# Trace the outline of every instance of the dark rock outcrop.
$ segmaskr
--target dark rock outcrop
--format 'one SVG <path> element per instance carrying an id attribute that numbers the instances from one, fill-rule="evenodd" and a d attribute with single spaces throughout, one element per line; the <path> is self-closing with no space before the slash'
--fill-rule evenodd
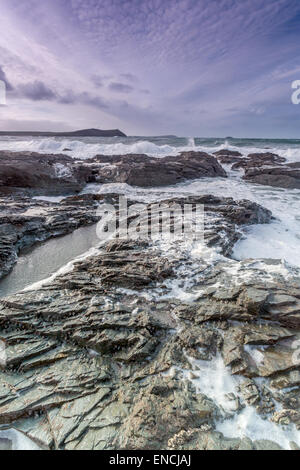
<path id="1" fill-rule="evenodd" d="M 89 174 L 89 169 L 80 164 L 76 165 L 71 157 L 64 155 L 44 155 L 36 153 L 26 152 L 14 152 L 0 151 L 0 194 L 15 194 L 44 195 L 55 195 L 68 194 L 78 192 L 84 188 Z"/>
<path id="2" fill-rule="evenodd" d="M 48 155 L 26 152 L 13 152 L 1 151 L 0 156 L 0 195 L 18 194 L 29 195 L 63 195 L 81 191 L 88 182 L 108 183 L 119 182 L 144 187 L 174 184 L 190 179 L 206 177 L 226 177 L 225 171 L 214 157 L 201 152 L 186 152 L 177 157 L 154 158 L 142 155 L 99 156 L 83 161 L 77 161 L 66 155 Z"/>
<path id="3" fill-rule="evenodd" d="M 241 153 L 237 151 L 232 151 L 224 149 L 213 153 L 221 164 L 231 164 L 239 162 L 243 159 L 243 157 Z"/>
<path id="4" fill-rule="evenodd" d="M 253 440 L 248 437 L 230 438 L 217 431 L 219 425 L 226 421 L 226 427 L 244 410 L 254 413 L 276 426 L 288 425 L 300 429 L 300 367 L 295 356 L 300 339 L 300 298 L 299 279 L 287 280 L 278 274 L 273 278 L 242 263 L 220 257 L 216 260 L 192 256 L 192 244 L 186 246 L 181 240 L 166 243 L 147 239 L 111 240 L 92 256 L 75 264 L 73 270 L 57 277 L 34 290 L 19 293 L 0 300 L 0 425 L 20 431 L 42 448 L 62 450 L 162 450 L 198 449 L 203 450 L 278 450 L 282 445 L 268 440 Z M 97 222 L 100 217 L 95 210 L 99 203 L 108 202 L 117 205 L 118 194 L 96 195 L 70 196 L 58 204 L 21 197 L 3 197 L 0 201 L 0 275 L 11 269 L 19 250 L 40 240 L 65 234 L 80 226 Z M 174 203 L 181 208 L 186 204 L 204 206 L 204 241 L 229 257 L 235 243 L 242 235 L 240 230 L 244 225 L 270 223 L 272 213 L 254 202 L 205 195 L 159 201 L 166 207 Z M 179 166 L 187 161 L 203 172 L 212 172 L 216 161 L 187 154 L 181 158 Z M 232 390 L 223 394 L 218 388 L 215 370 L 232 380 Z M 128 156 L 127 165 L 131 158 L 143 167 L 145 156 Z M 13 447 L 13 441 L 4 442 L 0 435 L 0 447 Z M 176 163 L 168 156 L 164 164 Z M 112 164 L 109 156 L 101 165 Z M 129 223 L 133 222 L 138 215 L 132 214 Z M 177 295 L 178 290 L 186 295 Z"/>
<path id="5" fill-rule="evenodd" d="M 283 188 L 292 189 L 300 189 L 300 168 L 297 167 L 297 165 L 293 166 L 289 165 L 280 165 L 282 166 L 271 167 L 251 168 L 247 168 L 245 171 L 244 179 L 249 182 L 263 185 Z"/>
<path id="6" fill-rule="evenodd" d="M 154 158 L 143 155 L 98 156 L 87 161 L 91 164 L 92 176 L 89 181 L 103 183 L 110 183 L 114 182 L 125 183 L 135 186 L 148 187 L 171 185 L 187 180 L 205 177 L 225 177 L 227 176 L 225 171 L 214 157 L 203 152 L 185 152 L 177 157 Z"/>
<path id="7" fill-rule="evenodd" d="M 249 154 L 247 158 L 243 158 L 240 162 L 235 163 L 232 167 L 233 171 L 242 168 L 247 169 L 254 168 L 258 168 L 266 166 L 272 166 L 284 163 L 287 160 L 283 157 L 281 157 L 276 154 L 270 153 L 256 153 L 252 154 Z"/>
<path id="8" fill-rule="evenodd" d="M 255 203 L 248 200 L 244 200 L 236 201 L 231 198 L 223 198 L 210 195 L 192 196 L 184 198 L 173 198 L 169 200 L 159 201 L 163 204 L 169 205 L 176 204 L 183 208 L 187 204 L 193 206 L 203 206 L 204 210 L 204 241 L 209 246 L 214 246 L 219 248 L 222 254 L 226 256 L 230 256 L 234 246 L 243 236 L 240 229 L 242 226 L 258 224 L 266 224 L 270 223 L 273 217 L 271 212 L 263 207 Z M 155 212 L 152 211 L 152 216 L 155 216 Z"/>

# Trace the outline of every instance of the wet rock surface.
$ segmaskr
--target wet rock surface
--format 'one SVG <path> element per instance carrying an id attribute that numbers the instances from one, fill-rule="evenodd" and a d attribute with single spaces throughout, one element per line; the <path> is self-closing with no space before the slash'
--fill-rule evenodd
<path id="1" fill-rule="evenodd" d="M 300 189 L 300 169 L 295 165 L 283 165 L 281 166 L 272 167 L 252 168 L 246 169 L 244 178 L 247 182 L 277 187 L 291 189 Z"/>
<path id="2" fill-rule="evenodd" d="M 270 211 L 255 203 L 247 200 L 236 201 L 231 198 L 222 198 L 211 195 L 205 195 L 203 196 L 192 196 L 184 198 L 175 198 L 160 201 L 160 205 L 166 205 L 170 207 L 175 204 L 182 208 L 186 205 L 190 205 L 193 207 L 203 207 L 204 235 L 205 243 L 209 246 L 217 246 L 225 256 L 230 256 L 235 243 L 243 236 L 239 227 L 256 224 L 269 224 L 273 218 Z M 151 213 L 155 218 L 155 211 Z"/>
<path id="3" fill-rule="evenodd" d="M 145 155 L 129 155 L 99 156 L 89 159 L 77 161 L 65 154 L 57 155 L 49 155 L 27 152 L 16 152 L 0 151 L 0 194 L 7 195 L 15 194 L 30 195 L 63 195 L 81 191 L 88 182 L 108 183 L 117 182 L 144 187 L 174 184 L 187 180 L 205 177 L 227 177 L 226 173 L 215 157 L 203 152 L 184 152 L 178 157 L 172 157 L 156 158 Z"/>
<path id="4" fill-rule="evenodd" d="M 125 183 L 134 186 L 149 187 L 170 185 L 192 179 L 207 177 L 227 177 L 226 172 L 218 162 L 216 158 L 203 152 L 183 152 L 177 157 L 152 158 L 146 155 L 97 156 L 88 161 L 92 169 L 92 176 L 89 181 L 104 183 L 110 183 L 114 182 Z"/>
<path id="5" fill-rule="evenodd" d="M 246 157 L 237 157 L 218 155 L 218 160 L 224 164 L 233 164 L 231 168 L 235 171 L 242 169 L 244 170 L 244 174 L 243 179 L 250 183 L 289 189 L 300 189 L 300 162 L 291 163 L 287 163 L 285 158 L 273 153 L 253 153 L 255 154 L 250 154 Z M 234 158 L 238 159 L 234 163 Z"/>
<path id="6" fill-rule="evenodd" d="M 51 195 L 68 194 L 81 191 L 85 185 L 89 171 L 80 164 L 76 165 L 71 157 L 64 155 L 49 155 L 27 152 L 16 152 L 0 151 L 0 195 L 20 194 L 35 195 Z"/>
<path id="7" fill-rule="evenodd" d="M 231 273 L 226 262 L 203 266 L 199 260 L 193 288 L 198 287 L 198 297 L 187 303 L 172 296 L 170 282 L 183 266 L 189 267 L 189 255 L 171 259 L 155 244 L 132 240 L 109 242 L 98 255 L 76 264 L 72 271 L 59 277 L 35 291 L 20 293 L 0 301 L 0 340 L 2 344 L 0 384 L 0 422 L 2 426 L 12 426 L 46 449 L 164 449 L 243 450 L 280 449 L 281 445 L 271 440 L 226 436 L 218 430 L 220 424 L 229 423 L 243 412 L 252 412 L 282 430 L 286 426 L 299 426 L 300 404 L 299 363 L 295 362 L 295 345 L 300 339 L 300 297 L 299 280 L 288 281 L 279 276 L 269 280 L 257 269 L 247 281 L 237 282 L 237 275 Z M 236 381 L 231 392 L 219 390 L 220 396 L 215 395 L 217 376 L 212 373 L 210 384 L 205 378 L 209 368 L 214 372 L 215 363 L 224 365 L 222 371 Z M 186 270 L 186 277 L 189 281 L 193 272 Z M 245 262 L 243 276 L 250 271 Z"/>
<path id="8" fill-rule="evenodd" d="M 286 159 L 272 153 L 254 153 L 244 157 L 238 152 L 225 149 L 217 152 L 213 155 L 203 152 L 190 151 L 181 153 L 178 157 L 169 156 L 161 158 L 157 158 L 141 154 L 115 155 L 110 156 L 100 155 L 84 160 L 77 161 L 66 154 L 56 155 L 49 155 L 27 152 L 16 152 L 0 151 L 0 196 L 15 195 L 25 196 L 58 195 L 66 195 L 81 191 L 87 183 L 126 183 L 133 186 L 144 187 L 155 187 L 171 185 L 190 180 L 208 177 L 228 177 L 222 165 L 232 165 L 233 170 L 244 169 L 245 173 L 244 179 L 253 183 L 294 189 L 299 189 L 299 163 L 285 164 Z"/>
<path id="9" fill-rule="evenodd" d="M 285 158 L 273 153 L 267 153 L 256 153 L 250 154 L 245 158 L 243 158 L 240 162 L 236 162 L 232 167 L 233 171 L 241 168 L 247 169 L 254 168 L 258 168 L 268 166 L 280 165 L 286 162 Z"/>
<path id="10" fill-rule="evenodd" d="M 215 152 L 214 155 L 221 164 L 232 164 L 237 163 L 243 161 L 243 157 L 241 153 L 237 151 L 233 151 L 225 149 L 222 149 L 222 150 Z"/>

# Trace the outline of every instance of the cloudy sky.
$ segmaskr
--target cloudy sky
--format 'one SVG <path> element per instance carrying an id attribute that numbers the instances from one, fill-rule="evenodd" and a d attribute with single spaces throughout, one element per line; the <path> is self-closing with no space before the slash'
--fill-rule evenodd
<path id="1" fill-rule="evenodd" d="M 92 127 L 103 128 L 118 128 L 131 135 L 175 134 L 183 136 L 300 137 L 300 107 L 291 103 L 291 85 L 294 80 L 300 80 L 300 0 L 12 0 L 0 0 L 0 80 L 7 82 L 7 106 L 0 106 L 0 130 L 69 130 Z"/>

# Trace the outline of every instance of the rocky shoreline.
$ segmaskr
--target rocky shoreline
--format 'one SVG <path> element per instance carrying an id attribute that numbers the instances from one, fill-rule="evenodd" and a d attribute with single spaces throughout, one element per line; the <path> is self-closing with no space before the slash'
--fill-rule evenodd
<path id="1" fill-rule="evenodd" d="M 288 277 L 275 270 L 268 273 L 257 260 L 246 260 L 239 263 L 231 258 L 234 245 L 241 239 L 243 227 L 258 224 L 270 224 L 273 219 L 272 212 L 253 202 L 209 195 L 163 199 L 164 204 L 202 204 L 205 211 L 204 240 L 208 250 L 213 249 L 221 256 L 214 259 L 193 255 L 193 249 L 176 240 L 168 245 L 147 240 L 109 241 L 98 249 L 95 255 L 76 263 L 73 269 L 31 290 L 0 299 L 0 444 L 9 448 L 12 444 L 1 439 L 1 430 L 12 428 L 22 433 L 43 449 L 80 450 L 124 449 L 128 450 L 159 449 L 182 450 L 257 450 L 300 449 L 300 363 L 297 353 L 300 342 L 300 291 L 298 274 Z M 184 152 L 179 157 L 151 158 L 143 155 L 99 156 L 79 162 L 65 155 L 12 154 L 0 151 L 0 277 L 6 275 L 13 267 L 19 253 L 26 247 L 98 222 L 97 207 L 105 202 L 117 204 L 118 194 L 88 194 L 65 197 L 61 202 L 42 201 L 31 197 L 79 192 L 88 183 L 120 182 L 143 187 L 171 185 L 190 179 L 228 177 L 223 165 L 233 165 L 235 171 L 245 171 L 245 180 L 259 184 L 275 184 L 298 187 L 298 171 L 273 154 L 251 155 L 245 160 L 238 153 L 224 150 L 213 156 L 200 152 Z M 242 421 L 252 419 L 258 436 L 243 431 Z M 266 266 L 276 266 L 277 260 L 262 260 Z"/>

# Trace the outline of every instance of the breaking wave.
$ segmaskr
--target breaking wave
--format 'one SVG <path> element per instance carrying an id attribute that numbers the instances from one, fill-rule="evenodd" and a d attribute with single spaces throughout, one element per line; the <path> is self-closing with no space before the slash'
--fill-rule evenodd
<path id="1" fill-rule="evenodd" d="M 75 159 L 87 159 L 99 154 L 107 155 L 130 154 L 144 154 L 155 157 L 174 156 L 178 155 L 184 151 L 202 151 L 211 153 L 219 150 L 226 149 L 239 151 L 244 155 L 256 152 L 272 152 L 284 157 L 290 162 L 300 161 L 300 141 L 287 141 L 285 142 L 269 141 L 222 139 L 179 138 L 170 136 L 170 137 L 137 138 L 133 137 L 127 138 L 83 138 L 75 140 L 65 138 L 49 137 L 51 138 L 31 137 L 16 138 L 10 137 L 4 137 L 0 138 L 0 150 L 17 151 L 26 151 L 50 154 L 56 154 L 63 153 L 69 155 Z"/>

